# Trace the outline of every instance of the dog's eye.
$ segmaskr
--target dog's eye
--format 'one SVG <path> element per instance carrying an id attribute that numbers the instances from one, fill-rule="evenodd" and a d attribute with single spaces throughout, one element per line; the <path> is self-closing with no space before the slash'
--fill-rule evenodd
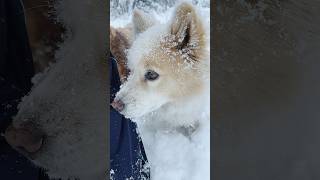
<path id="1" fill-rule="evenodd" d="M 154 71 L 150 70 L 148 70 L 145 74 L 145 79 L 148 80 L 152 81 L 157 79 L 159 76 L 159 74 Z"/>

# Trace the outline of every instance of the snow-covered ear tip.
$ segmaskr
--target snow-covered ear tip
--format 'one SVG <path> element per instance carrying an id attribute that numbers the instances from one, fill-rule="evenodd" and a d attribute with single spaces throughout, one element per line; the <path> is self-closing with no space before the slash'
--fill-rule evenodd
<path id="1" fill-rule="evenodd" d="M 138 9 L 134 9 L 133 12 L 133 20 L 132 18 L 134 30 L 135 35 L 139 34 L 143 32 L 149 28 L 149 27 L 153 26 L 155 21 L 154 21 L 152 17 L 147 15 L 142 11 Z"/>
<path id="2" fill-rule="evenodd" d="M 193 56 L 197 54 L 202 54 L 198 51 L 204 50 L 203 49 L 205 45 L 205 32 L 203 28 L 202 23 L 197 14 L 195 7 L 191 4 L 186 2 L 183 2 L 177 6 L 171 22 L 170 29 L 170 34 L 174 43 L 176 49 L 179 50 L 188 50 L 193 53 L 189 54 L 192 58 L 196 59 L 197 58 Z"/>
<path id="3" fill-rule="evenodd" d="M 187 2 L 183 2 L 177 6 L 176 9 L 176 13 L 175 13 L 177 17 L 185 16 L 186 15 L 192 13 L 192 14 L 195 13 L 195 10 L 193 5 Z"/>
<path id="4" fill-rule="evenodd" d="M 193 5 L 190 4 L 186 2 L 182 2 L 184 3 L 179 4 L 176 8 L 174 15 L 172 19 L 171 32 L 172 35 L 183 35 L 187 29 L 191 28 L 191 26 L 197 26 L 197 16 L 194 8 Z"/>
<path id="5" fill-rule="evenodd" d="M 144 12 L 139 9 L 135 8 L 133 11 L 133 16 L 136 18 L 144 15 Z"/>

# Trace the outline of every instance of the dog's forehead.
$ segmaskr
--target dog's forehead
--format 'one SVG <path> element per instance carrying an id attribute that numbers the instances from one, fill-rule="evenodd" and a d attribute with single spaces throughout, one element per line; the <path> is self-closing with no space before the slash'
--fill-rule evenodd
<path id="1" fill-rule="evenodd" d="M 163 35 L 166 34 L 167 27 L 163 25 L 155 25 L 144 32 L 138 35 L 137 36 L 128 52 L 128 64 L 129 68 L 133 68 L 137 66 L 141 61 L 147 59 L 151 59 L 152 57 L 156 57 L 158 49 L 159 49 L 160 45 L 160 40 Z"/>

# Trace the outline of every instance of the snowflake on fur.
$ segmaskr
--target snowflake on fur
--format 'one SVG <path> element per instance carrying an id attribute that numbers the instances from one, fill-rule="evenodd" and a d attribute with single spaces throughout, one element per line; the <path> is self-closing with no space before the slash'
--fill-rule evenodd
<path id="1" fill-rule="evenodd" d="M 166 35 L 162 36 L 160 42 L 162 50 L 169 56 L 170 56 L 170 59 L 175 60 L 177 56 L 181 57 L 185 63 L 186 64 L 188 64 L 188 66 L 192 67 L 194 63 L 195 60 L 196 62 L 196 57 L 194 56 L 195 52 L 194 51 L 198 49 L 199 49 L 199 42 L 196 40 L 189 42 L 185 45 L 180 48 L 179 46 L 183 43 L 184 38 L 177 38 L 177 36 L 170 34 L 168 35 Z"/>

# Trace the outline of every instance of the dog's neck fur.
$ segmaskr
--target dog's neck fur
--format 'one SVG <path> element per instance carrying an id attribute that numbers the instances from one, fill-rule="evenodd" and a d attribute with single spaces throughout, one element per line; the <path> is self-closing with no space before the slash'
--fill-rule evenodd
<path id="1" fill-rule="evenodd" d="M 148 114 L 142 118 L 143 124 L 144 126 L 149 128 L 157 132 L 161 131 L 168 132 L 174 132 L 183 134 L 186 136 L 190 136 L 198 128 L 201 123 L 202 115 L 208 113 L 209 102 L 209 98 L 206 92 L 207 87 L 201 95 L 193 97 L 190 97 L 186 100 L 175 102 L 168 103 L 164 105 L 157 110 L 153 112 Z M 139 127 L 140 122 L 137 122 Z"/>

